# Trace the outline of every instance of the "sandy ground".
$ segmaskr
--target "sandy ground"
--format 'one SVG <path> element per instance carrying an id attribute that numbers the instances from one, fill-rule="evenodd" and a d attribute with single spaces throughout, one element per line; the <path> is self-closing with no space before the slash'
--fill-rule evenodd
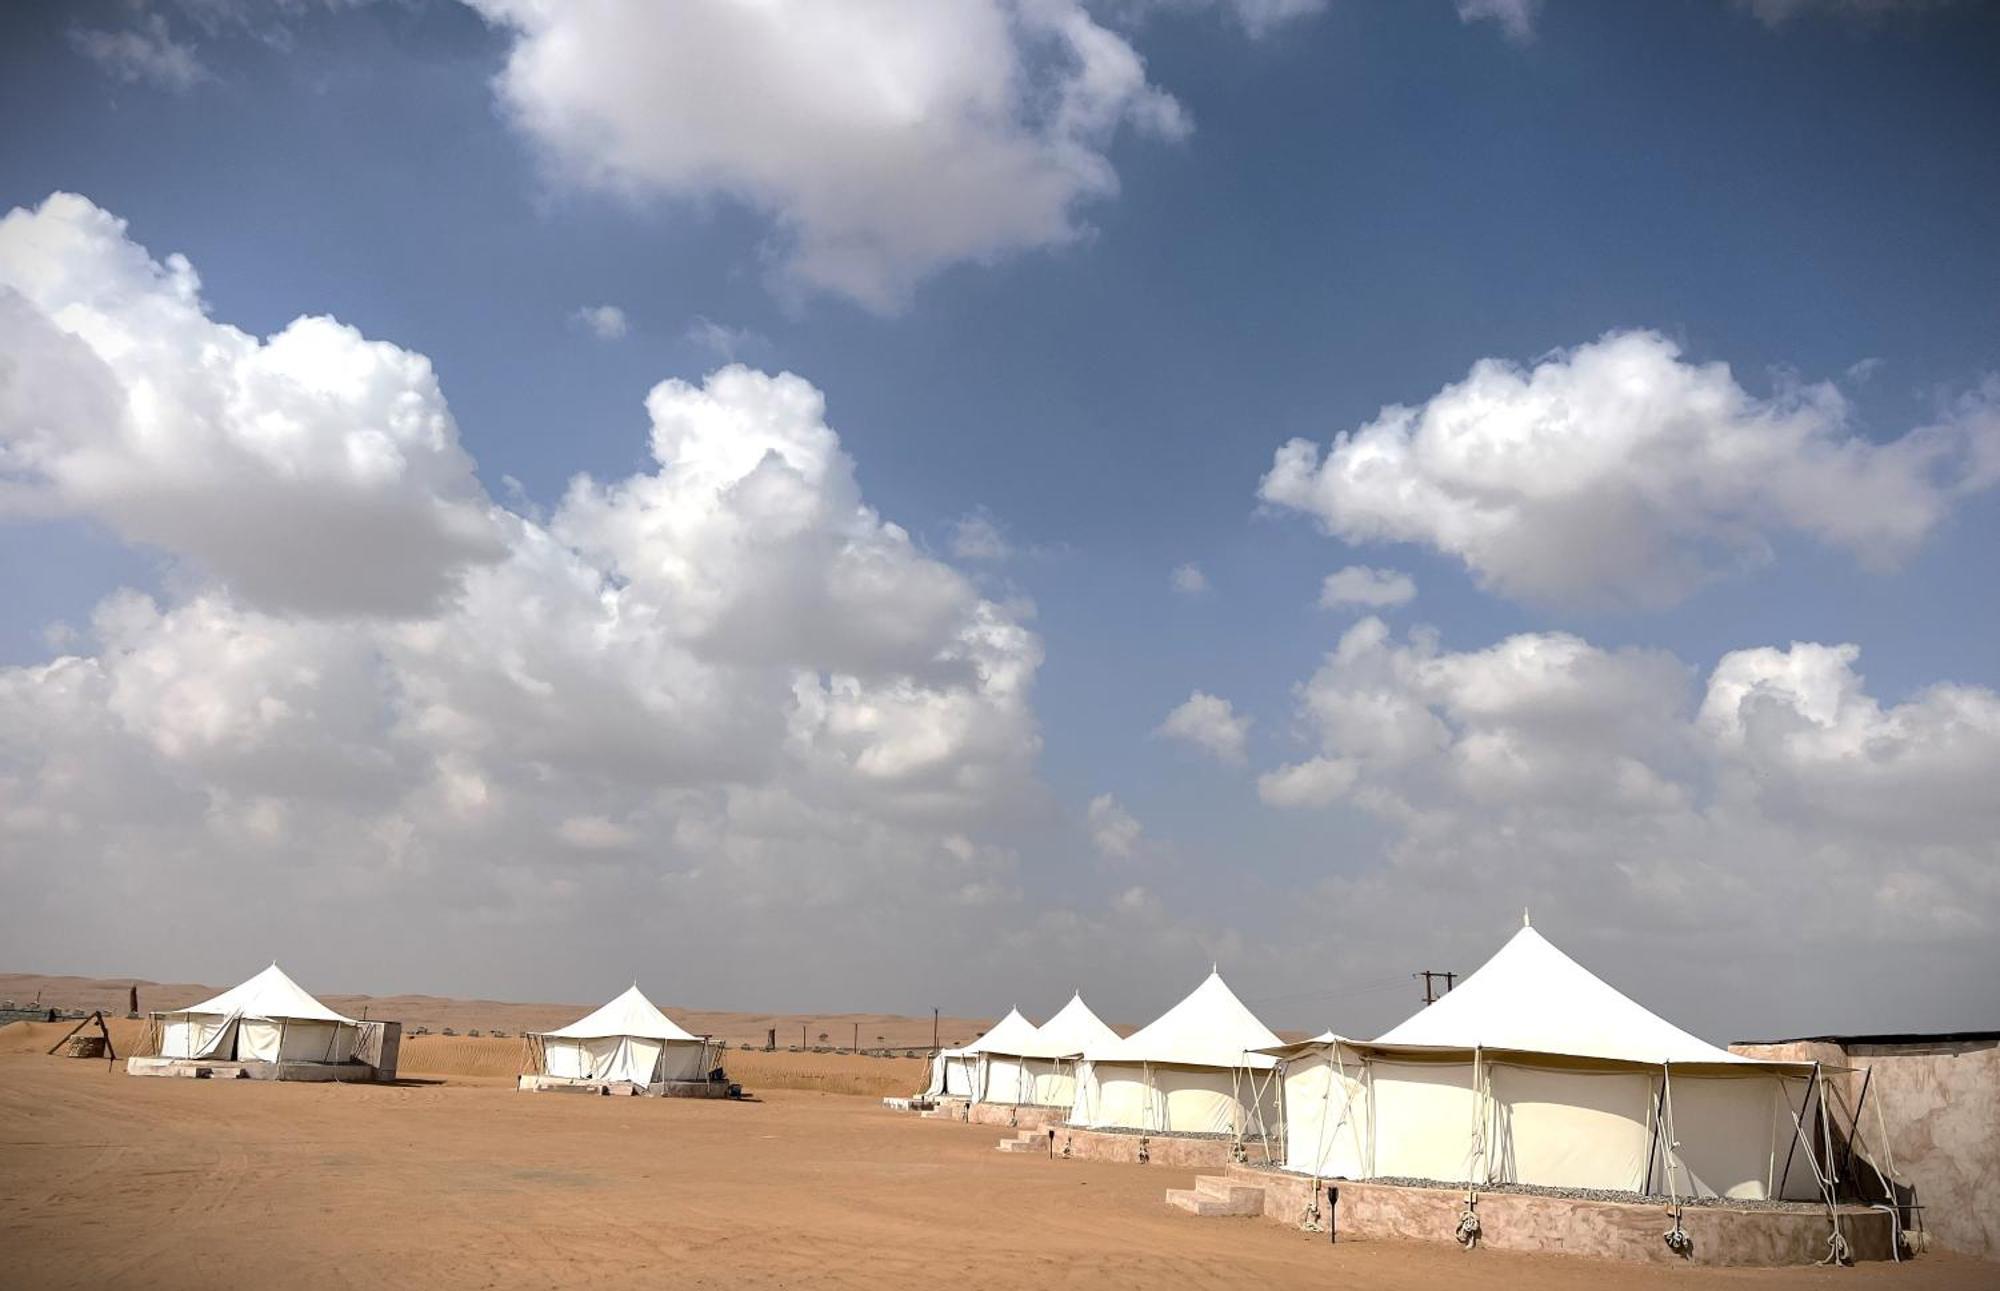
<path id="1" fill-rule="evenodd" d="M 1725 1286 L 1931 1289 L 1995 1285 L 1995 1266 L 1942 1256 L 1848 1270 L 1713 1271 L 1629 1266 L 1402 1243 L 1339 1244 L 1260 1221 L 1197 1219 L 1165 1208 L 1162 1189 L 1188 1185 L 1192 1174 L 1123 1164 L 1064 1162 L 994 1152 L 998 1130 L 891 1113 L 869 1097 L 771 1088 L 749 1103 L 516 1094 L 505 1077 L 453 1076 L 382 1087 L 133 1079 L 100 1063 L 42 1057 L 43 1035 L 0 1027 L 0 1279 L 6 1286 L 424 1285 L 429 1288 L 596 1285 L 978 1287 L 1322 1286 L 1465 1289 Z M 870 1059 L 821 1057 L 866 1072 Z"/>
<path id="2" fill-rule="evenodd" d="M 926 1084 L 928 1060 L 866 1055 L 731 1049 L 718 1056 L 733 1080 L 755 1090 L 788 1089 L 876 1097 L 910 1095 Z M 509 1081 L 520 1072 L 523 1046 L 519 1038 L 430 1035 L 405 1037 L 401 1050 L 398 1073 L 413 1080 L 476 1078 Z M 71 1020 L 54 1023 L 18 1023 L 0 1026 L 0 1055 L 43 1055 L 77 1025 Z M 123 1058 L 139 1051 L 146 1028 L 144 1021 L 113 1017 L 108 1023 L 114 1051 Z"/>

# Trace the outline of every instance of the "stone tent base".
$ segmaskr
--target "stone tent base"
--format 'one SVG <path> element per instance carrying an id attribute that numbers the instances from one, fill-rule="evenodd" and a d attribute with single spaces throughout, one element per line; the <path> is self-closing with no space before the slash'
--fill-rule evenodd
<path id="1" fill-rule="evenodd" d="M 983 1103 L 970 1103 L 962 1098 L 938 1098 L 922 1114 L 928 1118 L 956 1120 L 972 1124 L 1021 1129 L 1037 1129 L 1061 1123 L 1068 1115 L 1069 1107 Z"/>
<path id="2" fill-rule="evenodd" d="M 718 1099 L 728 1097 L 729 1084 L 725 1082 L 695 1081 L 671 1081 L 646 1084 L 624 1081 L 606 1081 L 523 1074 L 518 1079 L 518 1090 L 525 1092 L 560 1092 L 604 1095 Z"/>
<path id="3" fill-rule="evenodd" d="M 1032 1138 L 1045 1146 L 1048 1154 L 1058 1159 L 1109 1161 L 1155 1165 L 1178 1170 L 1195 1169 L 1220 1170 L 1235 1163 L 1238 1145 L 1228 1136 L 1202 1136 L 1086 1129 L 1057 1122 L 1034 1130 L 1018 1130 L 1015 1138 L 1023 1142 Z M 1252 1163 L 1264 1160 L 1263 1142 L 1254 1138 L 1243 1141 L 1241 1151 Z M 1025 1150 L 1003 1145 L 1006 1151 Z"/>
<path id="4" fill-rule="evenodd" d="M 1494 1191 L 1478 1193 L 1479 1246 L 1508 1251 L 1580 1255 L 1646 1263 L 1721 1266 L 1809 1265 L 1828 1257 L 1831 1225 L 1824 1209 L 1781 1204 L 1769 1206 L 1686 1206 L 1680 1224 L 1691 1243 L 1685 1255 L 1672 1251 L 1663 1239 L 1673 1223 L 1663 1202 L 1600 1200 Z M 1334 1180 L 1318 1183 L 1322 1228 L 1327 1227 L 1326 1187 L 1338 1188 L 1337 1208 L 1332 1217 L 1332 1239 L 1455 1241 L 1466 1198 L 1461 1190 Z M 1307 1207 L 1314 1185 L 1308 1177 L 1264 1167 L 1230 1164 L 1208 1192 L 1215 1195 L 1261 1189 L 1261 1206 L 1234 1213 L 1259 1213 L 1267 1220 L 1296 1226 Z M 1891 1260 L 1896 1224 L 1886 1211 L 1845 1205 L 1837 1211 L 1850 1258 L 1857 1260 Z"/>
<path id="5" fill-rule="evenodd" d="M 385 1073 L 365 1063 L 270 1062 L 149 1057 L 132 1057 L 127 1060 L 127 1073 L 134 1076 L 210 1079 L 244 1079 L 307 1082 L 371 1083 L 394 1080 L 393 1073 Z"/>

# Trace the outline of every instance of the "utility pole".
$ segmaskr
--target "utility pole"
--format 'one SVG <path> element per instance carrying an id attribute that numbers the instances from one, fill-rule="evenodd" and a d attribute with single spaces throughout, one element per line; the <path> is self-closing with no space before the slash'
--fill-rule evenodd
<path id="1" fill-rule="evenodd" d="M 932 1048 L 935 1052 L 939 1047 L 938 1039 L 939 1037 L 939 1008 L 934 1005 L 933 1012 L 933 1043 Z"/>
<path id="2" fill-rule="evenodd" d="M 1413 978 L 1421 978 L 1424 983 L 1424 1004 L 1428 1006 L 1434 1003 L 1444 994 L 1449 993 L 1455 983 L 1456 972 L 1433 970 L 1425 970 L 1413 974 Z M 1437 991 L 1434 984 L 1434 979 L 1442 979 L 1444 983 L 1443 992 Z"/>
<path id="3" fill-rule="evenodd" d="M 859 1052 L 858 1037 L 858 1022 L 853 1024 L 853 1039 L 852 1050 L 857 1053 Z"/>
<path id="4" fill-rule="evenodd" d="M 807 1024 L 801 1023 L 801 1051 L 808 1049 L 807 1040 Z"/>

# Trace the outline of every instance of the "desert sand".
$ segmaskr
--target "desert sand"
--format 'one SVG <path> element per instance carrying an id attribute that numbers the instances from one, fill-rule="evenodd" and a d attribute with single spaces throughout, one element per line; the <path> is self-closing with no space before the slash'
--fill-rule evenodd
<path id="1" fill-rule="evenodd" d="M 996 1153 L 999 1130 L 890 1112 L 871 1095 L 920 1071 L 921 1061 L 810 1054 L 728 1054 L 732 1072 L 756 1097 L 743 1103 L 519 1094 L 511 1088 L 506 1040 L 418 1037 L 402 1084 L 385 1087 L 131 1079 L 113 1064 L 42 1055 L 67 1024 L 12 1024 L 0 1034 L 0 1283 L 23 1286 L 412 1285 L 432 1288 L 594 1285 L 976 1287 L 1344 1286 L 1410 1288 L 1754 1287 L 1934 1288 L 1992 1286 L 1993 1266 L 1945 1256 L 1844 1270 L 1700 1271 L 1385 1242 L 1338 1244 L 1259 1220 L 1201 1220 L 1164 1207 L 1162 1190 L 1190 1184 L 1190 1172 Z M 113 1038 L 130 1043 L 140 1025 L 117 1019 Z"/>

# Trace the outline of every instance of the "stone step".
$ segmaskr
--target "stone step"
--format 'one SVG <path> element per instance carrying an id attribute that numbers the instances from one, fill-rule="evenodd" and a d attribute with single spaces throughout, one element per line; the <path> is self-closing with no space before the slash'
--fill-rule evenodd
<path id="1" fill-rule="evenodd" d="M 1255 1216 L 1263 1214 L 1265 1206 L 1265 1191 L 1261 1186 L 1244 1184 L 1228 1177 L 1212 1176 L 1198 1176 L 1195 1181 L 1195 1191 L 1212 1200 L 1224 1203 L 1232 1208 L 1231 1213 Z"/>
<path id="2" fill-rule="evenodd" d="M 1028 1138 L 1005 1139 L 998 1142 L 997 1151 L 1012 1153 L 1046 1152 L 1046 1144 L 1039 1138 Z"/>
<path id="3" fill-rule="evenodd" d="M 1201 1217 L 1230 1217 L 1236 1214 L 1227 1203 L 1216 1200 L 1192 1189 L 1168 1189 L 1164 1196 L 1168 1205 Z"/>
<path id="4" fill-rule="evenodd" d="M 1212 1176 L 1198 1176 L 1192 1189 L 1168 1189 L 1165 1195 L 1166 1204 L 1202 1217 L 1252 1217 L 1263 1214 L 1265 1198 L 1263 1187 L 1239 1184 L 1227 1178 Z"/>

